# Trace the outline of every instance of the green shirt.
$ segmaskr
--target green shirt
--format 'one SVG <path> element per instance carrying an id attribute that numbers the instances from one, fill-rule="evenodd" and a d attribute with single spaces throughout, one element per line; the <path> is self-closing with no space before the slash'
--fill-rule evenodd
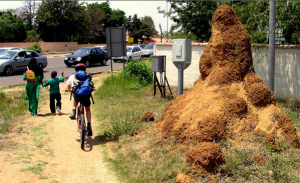
<path id="1" fill-rule="evenodd" d="M 62 82 L 64 82 L 64 78 L 63 75 L 61 79 L 59 78 L 52 78 L 48 80 L 44 85 L 43 83 L 43 87 L 45 87 L 49 85 L 50 85 L 50 89 L 48 90 L 50 90 L 50 94 L 60 93 L 59 83 Z"/>

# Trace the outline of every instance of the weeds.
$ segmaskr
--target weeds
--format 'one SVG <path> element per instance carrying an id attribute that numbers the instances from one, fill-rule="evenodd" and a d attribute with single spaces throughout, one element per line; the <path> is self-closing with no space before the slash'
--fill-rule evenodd
<path id="1" fill-rule="evenodd" d="M 106 139 L 113 140 L 118 139 L 119 136 L 124 135 L 130 135 L 137 131 L 139 128 L 140 130 L 141 123 L 139 120 L 140 117 L 138 116 L 134 113 L 128 113 L 124 114 L 119 114 L 119 117 L 115 119 L 111 119 L 111 122 L 106 124 L 103 124 L 104 132 L 104 136 Z"/>
<path id="2" fill-rule="evenodd" d="M 19 91 L 5 92 L 4 88 L 0 93 L 0 134 L 5 134 L 9 132 L 13 123 L 13 121 L 19 117 L 19 116 L 23 115 L 28 108 L 27 100 L 26 102 L 24 99 L 25 91 Z"/>

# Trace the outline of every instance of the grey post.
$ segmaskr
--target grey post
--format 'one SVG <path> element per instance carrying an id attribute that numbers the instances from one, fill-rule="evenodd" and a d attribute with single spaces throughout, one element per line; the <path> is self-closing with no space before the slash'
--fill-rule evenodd
<path id="1" fill-rule="evenodd" d="M 270 18 L 269 22 L 270 26 L 269 31 L 269 56 L 270 54 L 269 60 L 270 58 L 269 62 L 268 67 L 269 65 L 269 87 L 273 92 L 274 90 L 274 80 L 275 62 L 275 10 L 275 4 L 276 4 L 275 0 L 270 0 Z"/>

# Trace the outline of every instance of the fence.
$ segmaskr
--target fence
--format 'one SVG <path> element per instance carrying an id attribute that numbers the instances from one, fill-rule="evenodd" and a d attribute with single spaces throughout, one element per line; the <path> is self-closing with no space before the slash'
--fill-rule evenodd
<path id="1" fill-rule="evenodd" d="M 275 83 L 275 94 L 276 98 L 286 99 L 291 98 L 295 99 L 300 100 L 300 46 L 290 45 L 283 45 L 279 46 L 276 46 L 275 55 L 275 77 L 274 75 Z M 184 87 L 191 88 L 199 77 L 200 73 L 199 68 L 199 63 L 201 55 L 207 43 L 192 43 L 192 59 L 191 64 L 188 68 L 184 70 Z M 154 55 L 166 55 L 166 70 L 168 80 L 170 85 L 177 86 L 178 84 L 178 70 L 175 66 L 172 61 L 172 43 L 156 43 L 154 46 Z M 269 81 L 268 74 L 268 68 L 269 52 L 268 47 L 260 51 L 254 51 L 253 49 L 252 55 L 253 61 L 255 65 L 254 69 L 257 75 L 261 77 L 265 84 L 268 86 Z"/>

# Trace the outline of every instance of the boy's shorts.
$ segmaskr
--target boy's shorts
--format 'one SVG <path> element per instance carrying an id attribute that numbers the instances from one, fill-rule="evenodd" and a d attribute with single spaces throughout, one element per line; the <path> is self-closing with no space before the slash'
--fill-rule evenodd
<path id="1" fill-rule="evenodd" d="M 77 102 L 81 102 L 82 103 L 84 107 L 89 107 L 91 105 L 90 96 L 91 95 L 87 96 L 79 96 L 75 94 L 73 94 L 75 102 L 76 101 Z"/>

